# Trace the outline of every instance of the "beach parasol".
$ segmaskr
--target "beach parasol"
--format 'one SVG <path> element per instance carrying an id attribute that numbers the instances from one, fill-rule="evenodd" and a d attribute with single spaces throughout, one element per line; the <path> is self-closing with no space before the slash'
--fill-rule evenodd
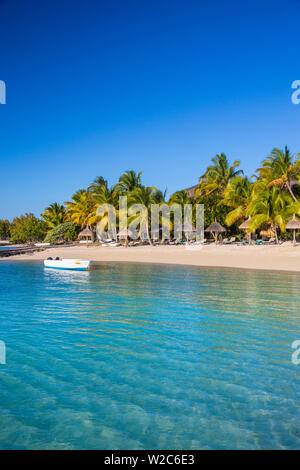
<path id="1" fill-rule="evenodd" d="M 211 232 L 213 235 L 215 240 L 215 244 L 217 244 L 217 238 L 219 233 L 226 232 L 226 229 L 217 222 L 215 218 L 215 222 L 205 229 L 205 232 Z"/>
<path id="2" fill-rule="evenodd" d="M 251 244 L 251 232 L 249 231 L 249 227 L 251 219 L 251 216 L 248 216 L 250 217 L 239 226 L 239 229 L 248 230 L 248 235 L 247 233 L 249 245 Z"/>
<path id="3" fill-rule="evenodd" d="M 296 230 L 299 229 L 300 229 L 300 223 L 296 218 L 295 214 L 294 214 L 292 219 L 286 224 L 286 229 L 290 229 L 293 230 L 293 245 L 295 248 L 296 236 Z"/>

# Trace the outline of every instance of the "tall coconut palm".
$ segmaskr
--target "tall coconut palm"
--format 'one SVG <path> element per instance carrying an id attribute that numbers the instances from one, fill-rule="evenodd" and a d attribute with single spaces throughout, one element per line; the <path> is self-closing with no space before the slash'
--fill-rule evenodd
<path id="1" fill-rule="evenodd" d="M 185 190 L 181 190 L 176 192 L 171 195 L 169 201 L 169 205 L 172 206 L 173 204 L 178 205 L 181 207 L 182 219 L 182 221 L 186 222 L 185 217 L 186 217 L 185 206 L 186 205 L 192 205 L 192 220 L 189 221 L 194 225 L 195 223 L 196 225 L 196 207 L 194 204 L 194 199 L 190 197 L 189 196 L 188 192 Z M 171 226 L 174 230 L 176 223 L 176 221 L 174 216 L 172 212 L 171 217 Z"/>
<path id="2" fill-rule="evenodd" d="M 67 218 L 75 224 L 83 226 L 88 226 L 93 224 L 97 221 L 97 217 L 96 213 L 97 205 L 93 199 L 90 191 L 82 189 L 76 192 L 72 197 L 72 201 L 66 203 L 67 214 Z"/>
<path id="3" fill-rule="evenodd" d="M 206 172 L 202 175 L 200 179 L 199 186 L 196 191 L 195 198 L 202 197 L 200 196 L 204 194 L 208 195 L 214 192 L 218 192 L 223 193 L 228 184 L 233 177 L 243 174 L 243 170 L 239 170 L 235 169 L 240 166 L 240 162 L 237 160 L 234 161 L 233 165 L 230 165 L 226 156 L 224 153 L 215 155 L 217 156 L 211 159 L 212 165 L 207 166 Z"/>
<path id="4" fill-rule="evenodd" d="M 55 203 L 50 204 L 44 211 L 41 215 L 47 224 L 48 228 L 51 229 L 65 222 L 66 218 L 66 210 L 64 206 L 55 202 Z"/>
<path id="5" fill-rule="evenodd" d="M 141 178 L 142 172 L 141 172 L 137 174 L 134 170 L 129 170 L 131 171 L 127 171 L 121 175 L 117 184 L 115 188 L 116 191 L 121 194 L 128 194 L 130 193 L 137 188 L 141 187 Z"/>
<path id="6" fill-rule="evenodd" d="M 164 238 L 165 229 L 169 233 L 171 229 L 171 225 L 168 205 L 167 196 L 167 188 L 163 191 L 159 190 L 154 187 L 147 187 L 153 190 L 153 203 L 157 205 L 158 211 L 151 222 L 151 224 L 153 223 L 152 229 L 157 229 L 157 236 L 159 239 L 159 226 L 162 231 L 162 242 Z M 151 210 L 151 217 L 153 214 Z"/>
<path id="7" fill-rule="evenodd" d="M 89 185 L 88 189 L 92 194 L 96 196 L 103 186 L 107 186 L 108 183 L 107 182 L 102 176 L 97 176 L 94 181 Z"/>
<path id="8" fill-rule="evenodd" d="M 182 190 L 174 193 L 170 196 L 169 203 L 174 204 L 172 203 L 176 203 L 178 204 L 183 208 L 184 205 L 187 204 L 193 204 L 193 198 L 190 198 L 187 191 L 186 190 Z"/>
<path id="9" fill-rule="evenodd" d="M 265 180 L 261 180 L 256 183 L 252 199 L 247 209 L 246 213 L 247 217 L 251 215 L 251 220 L 249 226 L 250 230 L 253 231 L 264 225 L 268 225 L 272 230 L 275 236 L 276 243 L 278 244 L 278 235 L 277 230 L 278 226 L 284 233 L 287 219 L 287 210 L 292 201 L 290 195 L 284 192 L 279 187 L 273 186 L 271 188 Z"/>
<path id="10" fill-rule="evenodd" d="M 95 201 L 98 205 L 101 204 L 111 204 L 115 206 L 117 206 L 118 202 L 118 195 L 115 191 L 115 187 L 113 185 L 110 189 L 107 184 L 106 182 L 105 184 L 101 186 L 95 195 L 95 192 L 92 196 Z"/>
<path id="11" fill-rule="evenodd" d="M 155 189 L 157 188 L 152 187 L 153 190 L 155 191 L 154 196 L 156 203 L 159 204 L 166 203 L 167 188 L 163 191 Z"/>
<path id="12" fill-rule="evenodd" d="M 103 205 L 107 205 L 107 209 L 100 217 L 96 210 L 96 215 L 97 213 L 98 218 L 97 222 L 100 222 L 99 227 L 97 224 L 97 231 L 99 228 L 99 233 L 102 234 L 109 224 L 109 219 L 111 212 L 111 206 L 115 207 L 115 214 L 118 215 L 118 195 L 115 190 L 114 186 L 109 188 L 106 181 L 98 190 L 97 193 L 93 193 L 93 199 L 96 205 L 97 210 L 99 206 Z"/>
<path id="13" fill-rule="evenodd" d="M 238 220 L 242 218 L 246 217 L 247 208 L 251 200 L 253 185 L 250 180 L 246 177 L 240 176 L 234 176 L 228 184 L 224 192 L 223 197 L 219 204 L 223 204 L 233 209 L 227 214 L 225 221 L 227 225 L 230 226 Z"/>
<path id="14" fill-rule="evenodd" d="M 272 152 L 262 163 L 262 167 L 258 169 L 259 175 L 268 181 L 269 186 L 276 186 L 288 190 L 295 203 L 297 200 L 291 186 L 291 180 L 296 178 L 298 179 L 300 175 L 300 163 L 298 159 L 299 155 L 292 155 L 286 145 L 283 151 L 275 147 Z"/>
<path id="15" fill-rule="evenodd" d="M 164 239 L 164 234 L 167 233 L 169 234 L 172 227 L 172 223 L 170 219 L 174 215 L 169 213 L 168 205 L 170 205 L 170 201 L 167 202 L 167 188 L 163 191 L 159 190 L 154 187 L 147 187 L 153 190 L 153 200 L 155 204 L 159 206 L 158 218 L 154 223 L 151 219 L 151 223 L 153 222 L 153 229 L 156 222 L 160 227 L 162 231 L 162 242 Z"/>
<path id="16" fill-rule="evenodd" d="M 151 187 L 140 186 L 135 188 L 132 192 L 129 197 L 129 205 L 138 204 L 142 204 L 146 210 L 140 211 L 135 215 L 129 218 L 129 220 L 135 220 L 138 224 L 140 228 L 140 236 L 144 229 L 146 232 L 149 243 L 152 245 L 152 241 L 150 235 L 149 227 L 150 223 L 151 207 L 152 204 L 156 204 L 156 196 L 157 198 L 156 191 Z"/>

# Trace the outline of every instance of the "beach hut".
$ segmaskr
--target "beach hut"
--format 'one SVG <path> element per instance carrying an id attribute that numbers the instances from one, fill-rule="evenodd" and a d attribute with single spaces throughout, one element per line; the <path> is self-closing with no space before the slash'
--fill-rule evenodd
<path id="1" fill-rule="evenodd" d="M 128 238 L 133 238 L 133 233 L 130 229 L 126 228 L 123 228 L 118 234 L 119 239 L 125 239 L 126 247 L 128 246 Z"/>
<path id="2" fill-rule="evenodd" d="M 215 218 L 215 222 L 205 229 L 205 232 L 209 232 L 212 233 L 215 240 L 215 244 L 217 244 L 217 242 L 218 234 L 221 233 L 226 232 L 226 229 L 217 222 Z"/>
<path id="3" fill-rule="evenodd" d="M 296 230 L 299 229 L 300 229 L 300 223 L 296 218 L 295 214 L 294 214 L 292 219 L 286 224 L 286 229 L 294 230 L 293 231 L 293 245 L 295 248 L 296 238 Z"/>
<path id="4" fill-rule="evenodd" d="M 247 236 L 249 244 L 250 246 L 251 244 L 251 233 L 249 229 L 250 222 L 251 220 L 251 216 L 248 216 L 250 217 L 239 226 L 239 229 L 246 230 L 247 232 Z"/>
<path id="5" fill-rule="evenodd" d="M 95 236 L 92 230 L 90 230 L 88 226 L 85 229 L 79 233 L 78 238 L 80 242 L 93 243 L 95 238 Z"/>

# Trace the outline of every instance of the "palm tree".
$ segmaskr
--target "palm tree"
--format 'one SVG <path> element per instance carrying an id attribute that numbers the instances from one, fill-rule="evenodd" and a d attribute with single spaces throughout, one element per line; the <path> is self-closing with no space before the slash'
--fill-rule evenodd
<path id="1" fill-rule="evenodd" d="M 225 221 L 227 225 L 230 226 L 238 220 L 242 218 L 245 218 L 246 214 L 247 208 L 251 200 L 253 185 L 250 180 L 246 177 L 240 176 L 234 176 L 228 184 L 224 192 L 223 197 L 219 204 L 223 204 L 233 209 L 227 214 Z"/>
<path id="2" fill-rule="evenodd" d="M 240 164 L 236 159 L 231 167 L 225 154 L 221 153 L 216 155 L 216 157 L 212 158 L 212 165 L 208 166 L 205 173 L 201 176 L 198 189 L 196 190 L 195 197 L 196 199 L 204 194 L 208 195 L 212 193 L 217 191 L 223 193 L 228 184 L 233 177 L 243 174 L 243 170 L 236 170 L 237 166 L 238 168 Z"/>
<path id="3" fill-rule="evenodd" d="M 91 225 L 95 223 L 98 219 L 96 213 L 97 205 L 93 199 L 90 191 L 79 189 L 72 197 L 72 202 L 66 202 L 67 216 L 69 220 L 78 225 L 81 225 L 82 227 Z"/>
<path id="4" fill-rule="evenodd" d="M 299 177 L 300 173 L 300 162 L 294 157 L 299 157 L 299 154 L 295 155 L 292 155 L 286 145 L 283 151 L 275 147 L 272 152 L 262 163 L 262 167 L 258 171 L 260 176 L 265 179 L 269 181 L 269 186 L 277 186 L 288 190 L 295 203 L 297 200 L 292 190 L 291 183 L 292 178 Z"/>
<path id="5" fill-rule="evenodd" d="M 107 182 L 102 176 L 97 176 L 94 181 L 89 185 L 88 189 L 93 195 L 97 195 L 100 190 L 101 192 L 101 190 L 103 186 L 107 186 L 108 183 Z"/>
<path id="6" fill-rule="evenodd" d="M 261 180 L 256 183 L 253 193 L 254 194 L 245 214 L 252 217 L 249 226 L 250 230 L 253 231 L 265 224 L 269 225 L 275 236 L 276 243 L 278 244 L 278 235 L 277 230 L 278 226 L 284 233 L 286 222 L 288 208 L 291 203 L 291 199 L 289 195 L 276 186 L 270 187 L 266 180 Z"/>
<path id="7" fill-rule="evenodd" d="M 118 195 L 115 190 L 115 188 L 113 185 L 110 189 L 108 186 L 106 181 L 97 191 L 98 192 L 93 194 L 93 200 L 95 201 L 95 205 L 96 209 L 101 205 L 107 205 L 107 209 L 103 215 L 98 217 L 98 221 L 100 221 L 99 231 L 101 235 L 104 231 L 108 227 L 111 207 L 112 205 L 115 209 L 115 214 L 118 215 Z M 95 213 L 97 214 L 97 209 Z"/>
<path id="8" fill-rule="evenodd" d="M 142 204 L 146 210 L 138 212 L 135 216 L 130 217 L 129 220 L 135 220 L 138 224 L 140 228 L 140 236 L 144 229 L 146 232 L 149 243 L 152 245 L 149 229 L 150 222 L 151 206 L 152 204 L 156 204 L 156 200 L 157 196 L 156 191 L 151 187 L 138 186 L 134 189 L 129 197 L 129 205 L 138 204 Z"/>
<path id="9" fill-rule="evenodd" d="M 169 203 L 171 204 L 176 203 L 180 205 L 183 208 L 185 204 L 191 204 L 193 203 L 193 199 L 189 197 L 188 193 L 186 190 L 182 190 L 174 193 L 170 196 Z"/>
<path id="10" fill-rule="evenodd" d="M 183 217 L 183 221 L 185 221 L 185 205 L 192 205 L 192 220 L 190 221 L 194 226 L 196 223 L 196 207 L 194 204 L 194 199 L 190 197 L 189 196 L 188 192 L 185 190 L 181 190 L 172 194 L 169 200 L 169 204 L 171 207 L 174 203 L 175 204 L 179 205 L 181 208 L 181 212 Z M 176 222 L 174 216 L 173 212 L 171 215 L 171 228 L 175 229 Z M 165 223 L 167 222 L 166 220 Z"/>
<path id="11" fill-rule="evenodd" d="M 157 188 L 151 187 L 155 192 L 154 195 L 154 197 L 157 205 L 158 204 L 166 203 L 167 188 L 163 191 L 155 189 Z"/>
<path id="12" fill-rule="evenodd" d="M 52 229 L 57 226 L 65 222 L 66 218 L 66 210 L 64 206 L 55 202 L 55 203 L 50 204 L 44 211 L 41 215 L 41 216 L 45 221 L 46 222 L 49 229 Z"/>
<path id="13" fill-rule="evenodd" d="M 131 193 L 135 188 L 141 187 L 141 178 L 142 172 L 141 172 L 137 174 L 134 170 L 129 170 L 131 171 L 127 171 L 120 176 L 119 181 L 116 186 L 115 189 L 118 193 L 123 194 Z"/>

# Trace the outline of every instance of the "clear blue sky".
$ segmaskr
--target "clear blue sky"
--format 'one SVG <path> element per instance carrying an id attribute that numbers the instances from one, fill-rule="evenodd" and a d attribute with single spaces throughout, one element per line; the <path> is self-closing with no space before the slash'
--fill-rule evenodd
<path id="1" fill-rule="evenodd" d="M 1 49 L 0 78 L 7 84 L 7 105 L 0 105 L 0 151 L 1 159 L 0 218 L 10 218 L 31 211 L 38 215 L 52 202 L 67 201 L 78 188 L 86 187 L 97 175 L 104 175 L 112 185 L 126 169 L 143 170 L 143 183 L 174 191 L 195 184 L 211 158 L 217 153 L 225 152 L 231 160 L 240 159 L 243 168 L 250 176 L 273 147 L 288 145 L 293 152 L 300 151 L 300 107 L 291 103 L 291 83 L 300 78 L 300 3 L 296 0 L 255 1 L 161 0 L 50 0 L 0 0 L 0 37 Z"/>

